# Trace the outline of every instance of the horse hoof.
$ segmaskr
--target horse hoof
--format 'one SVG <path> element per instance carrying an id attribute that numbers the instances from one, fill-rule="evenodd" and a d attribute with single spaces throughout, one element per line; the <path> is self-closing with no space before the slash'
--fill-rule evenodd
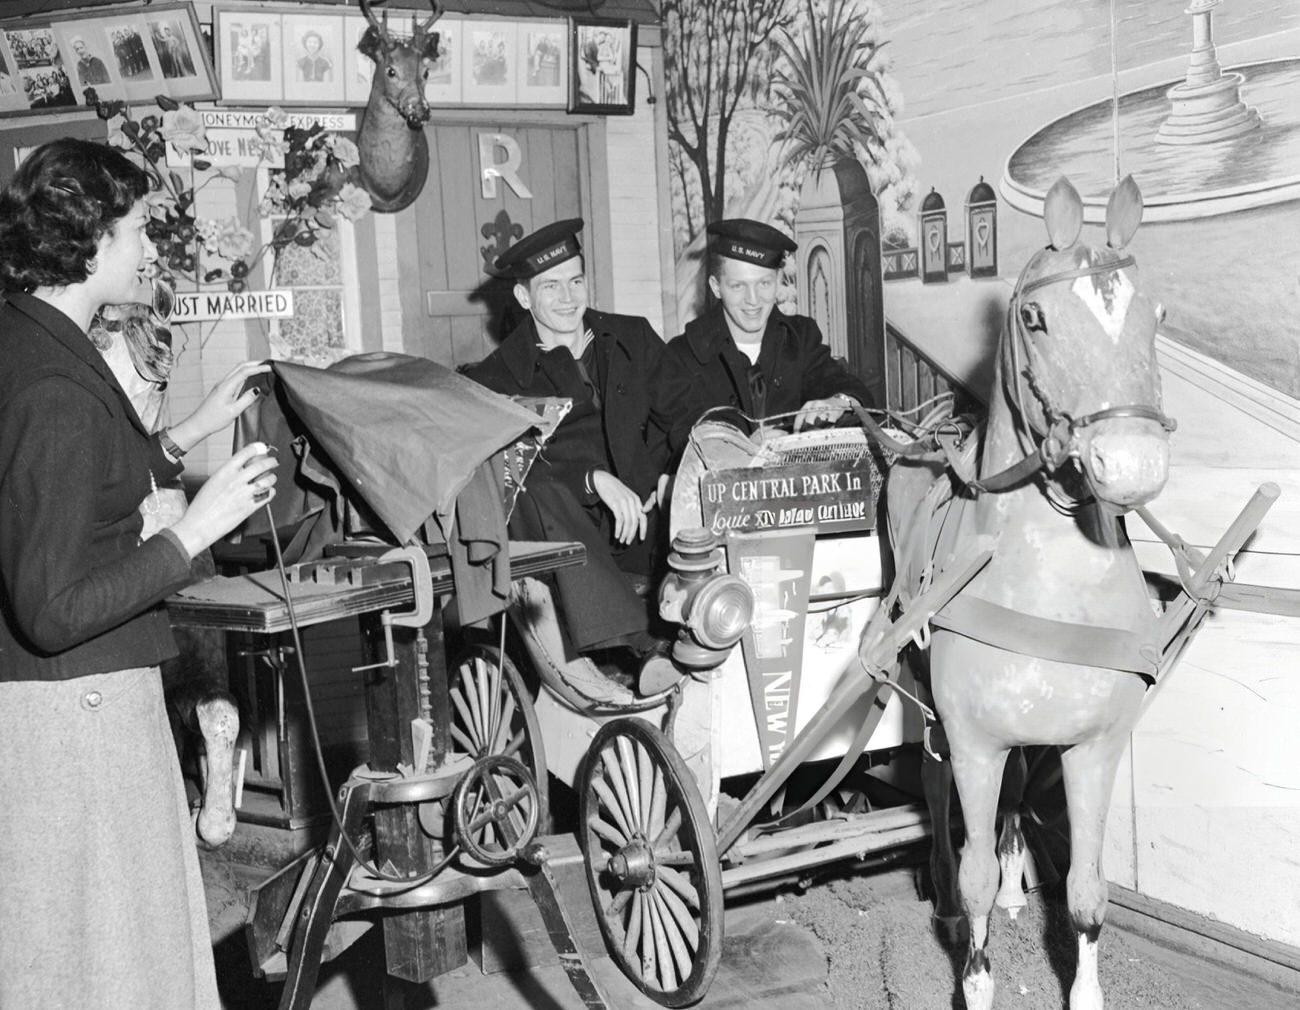
<path id="1" fill-rule="evenodd" d="M 1010 921 L 1016 921 L 1021 911 L 1027 907 L 1027 899 L 1023 891 L 1007 894 L 999 893 L 995 900 L 995 906 L 1005 911 Z"/>
<path id="2" fill-rule="evenodd" d="M 197 837 L 206 847 L 215 848 L 227 842 L 235 830 L 236 818 L 233 804 L 234 790 L 234 747 L 239 731 L 238 711 L 228 699 L 219 697 L 195 705 L 195 715 L 204 741 L 205 753 L 203 784 L 203 802 L 195 823 Z"/>

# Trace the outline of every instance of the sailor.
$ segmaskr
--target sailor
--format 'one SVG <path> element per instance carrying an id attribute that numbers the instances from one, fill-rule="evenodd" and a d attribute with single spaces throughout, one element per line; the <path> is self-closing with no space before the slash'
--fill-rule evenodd
<path id="1" fill-rule="evenodd" d="M 814 319 L 775 311 L 778 294 L 778 274 L 786 255 L 797 248 L 796 242 L 772 226 L 747 219 L 727 219 L 708 225 L 707 283 L 717 302 L 668 344 L 669 378 L 681 405 L 670 430 L 673 449 L 681 450 L 692 426 L 710 407 L 733 407 L 725 419 L 761 420 L 792 413 L 794 430 L 819 422 L 833 422 L 851 407 L 872 405 L 866 385 L 831 354 Z"/>
<path id="2" fill-rule="evenodd" d="M 552 223 L 519 240 L 495 260 L 496 273 L 515 280 L 513 295 L 528 315 L 485 360 L 465 370 L 467 375 L 497 393 L 518 397 L 565 397 L 573 406 L 551 435 L 529 473 L 510 519 L 511 536 L 525 540 L 582 541 L 587 551 L 586 566 L 554 573 L 560 616 L 570 653 L 593 653 L 609 659 L 612 649 L 634 663 L 666 652 L 666 646 L 650 632 L 650 609 L 633 585 L 654 573 L 657 509 L 668 452 L 664 436 L 670 425 L 670 407 L 661 391 L 660 374 L 666 347 L 647 319 L 589 309 L 584 259 L 578 236 L 585 222 L 575 218 Z"/>

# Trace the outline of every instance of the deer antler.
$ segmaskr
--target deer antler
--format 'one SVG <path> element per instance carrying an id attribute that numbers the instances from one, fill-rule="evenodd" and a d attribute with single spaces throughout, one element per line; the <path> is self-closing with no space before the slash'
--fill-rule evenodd
<path id="1" fill-rule="evenodd" d="M 433 12 L 429 18 L 421 24 L 416 25 L 414 16 L 413 15 L 414 35 L 414 39 L 421 40 L 427 31 L 443 14 L 445 10 L 437 0 L 430 0 L 431 8 Z"/>

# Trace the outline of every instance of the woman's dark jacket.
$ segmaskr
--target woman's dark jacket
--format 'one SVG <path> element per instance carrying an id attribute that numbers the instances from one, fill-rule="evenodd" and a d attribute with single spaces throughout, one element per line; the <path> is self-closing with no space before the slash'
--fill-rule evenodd
<path id="1" fill-rule="evenodd" d="M 177 653 L 162 600 L 191 581 L 188 555 L 170 529 L 142 543 L 140 504 L 152 490 L 151 476 L 160 487 L 181 472 L 142 423 L 99 352 L 69 317 L 39 299 L 15 292 L 0 307 L 0 680 L 57 680 L 155 664 Z"/>

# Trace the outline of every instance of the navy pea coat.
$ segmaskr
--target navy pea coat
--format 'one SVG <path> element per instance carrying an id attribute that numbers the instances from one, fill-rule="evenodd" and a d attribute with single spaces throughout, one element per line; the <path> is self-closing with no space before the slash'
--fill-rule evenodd
<path id="1" fill-rule="evenodd" d="M 768 319 L 757 364 L 765 389 L 764 403 L 757 402 L 750 381 L 751 362 L 736 346 L 728 329 L 722 305 L 718 304 L 686 325 L 685 332 L 668 343 L 666 373 L 675 412 L 669 431 L 673 452 L 679 452 L 688 439 L 691 426 L 711 407 L 733 407 L 749 419 L 757 420 L 797 411 L 805 402 L 847 393 L 864 406 L 872 405 L 868 387 L 832 355 L 815 320 L 806 316 L 788 315 L 775 308 Z M 735 414 L 730 412 L 721 419 L 734 420 Z"/>
<path id="2" fill-rule="evenodd" d="M 580 540 L 587 548 L 587 565 L 555 574 L 564 627 L 574 652 L 648 629 L 649 615 L 645 602 L 634 593 L 625 572 L 647 576 L 653 567 L 656 532 L 653 521 L 644 541 L 624 548 L 611 540 L 612 523 L 598 496 L 587 488 L 587 475 L 595 467 L 612 473 L 644 500 L 653 492 L 669 457 L 665 434 L 670 428 L 673 408 L 661 378 L 666 346 L 645 318 L 587 310 L 583 325 L 593 333 L 593 381 L 600 403 L 593 403 L 572 357 L 565 350 L 542 352 L 532 317 L 517 327 L 488 358 L 466 369 L 467 375 L 495 392 L 509 396 L 574 398 L 575 408 L 558 426 L 530 471 L 509 523 L 512 536 L 523 539 Z"/>

